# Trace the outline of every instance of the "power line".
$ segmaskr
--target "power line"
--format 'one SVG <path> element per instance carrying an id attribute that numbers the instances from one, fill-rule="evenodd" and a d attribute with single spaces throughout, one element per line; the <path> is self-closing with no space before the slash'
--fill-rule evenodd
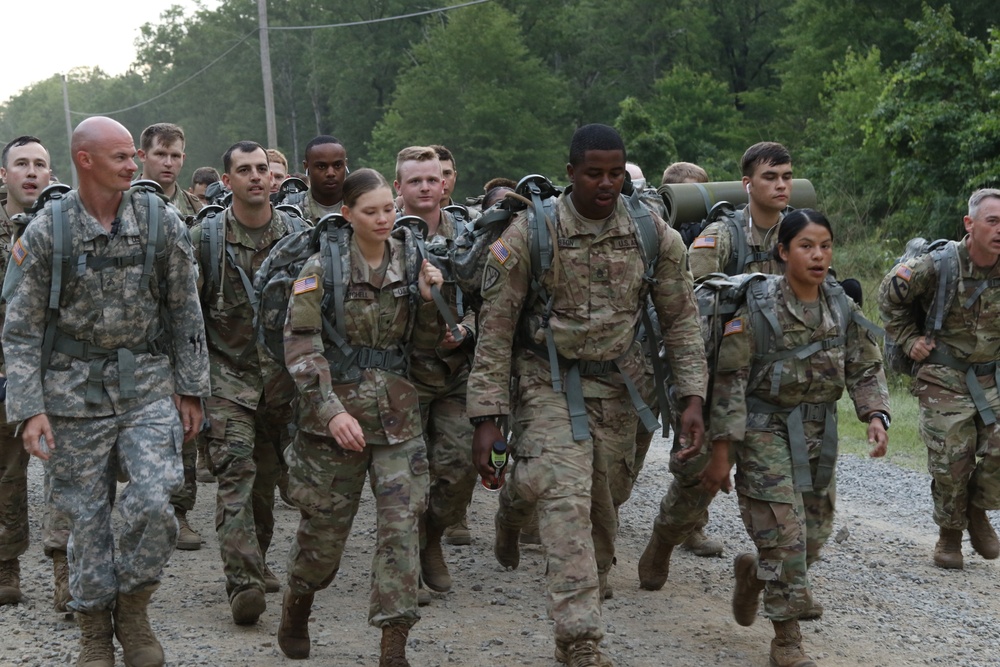
<path id="1" fill-rule="evenodd" d="M 468 2 L 451 6 L 421 11 L 403 15 L 364 20 L 334 24 L 317 25 L 307 26 L 283 26 L 269 27 L 269 31 L 288 30 L 308 30 L 346 27 L 371 24 L 391 21 L 410 18 L 437 13 L 440 13 L 469 6 L 490 2 L 492 0 L 471 0 Z"/>

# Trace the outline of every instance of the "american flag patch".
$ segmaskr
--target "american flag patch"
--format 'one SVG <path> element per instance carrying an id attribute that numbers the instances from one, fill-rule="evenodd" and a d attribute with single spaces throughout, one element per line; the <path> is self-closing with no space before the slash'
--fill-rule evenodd
<path id="1" fill-rule="evenodd" d="M 504 243 L 502 239 L 497 239 L 490 247 L 491 250 L 494 256 L 502 265 L 506 262 L 510 255 L 510 251 Z"/>
<path id="2" fill-rule="evenodd" d="M 693 242 L 691 246 L 693 248 L 716 248 L 716 237 L 707 236 L 698 236 Z"/>
<path id="3" fill-rule="evenodd" d="M 726 323 L 723 332 L 723 337 L 730 335 L 744 332 L 743 322 L 742 318 L 736 318 Z"/>
<path id="4" fill-rule="evenodd" d="M 895 275 L 903 279 L 904 280 L 909 281 L 912 275 L 912 270 L 908 267 L 902 264 L 897 270 Z"/>
<path id="5" fill-rule="evenodd" d="M 318 280 L 316 275 L 311 275 L 297 280 L 293 285 L 293 293 L 296 295 L 315 290 L 318 286 Z"/>
<path id="6" fill-rule="evenodd" d="M 28 253 L 27 249 L 23 245 L 22 239 L 19 238 L 12 248 L 11 253 L 18 266 L 22 264 Z"/>

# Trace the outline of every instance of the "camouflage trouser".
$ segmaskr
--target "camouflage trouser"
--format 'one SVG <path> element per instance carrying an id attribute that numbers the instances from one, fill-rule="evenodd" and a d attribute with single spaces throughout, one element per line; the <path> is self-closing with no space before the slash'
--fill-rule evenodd
<path id="1" fill-rule="evenodd" d="M 226 580 L 226 588 L 230 598 L 249 587 L 264 590 L 262 567 L 273 534 L 274 522 L 273 510 L 275 485 L 279 474 L 278 449 L 288 442 L 287 427 L 291 419 L 290 406 L 271 407 L 261 403 L 256 412 L 224 399 L 213 397 L 206 402 L 211 427 L 207 435 L 212 471 L 218 482 L 215 523 Z"/>
<path id="2" fill-rule="evenodd" d="M 191 511 L 195 506 L 197 483 L 196 479 L 198 447 L 199 436 L 183 443 L 182 460 L 184 481 L 181 489 L 171 497 L 171 502 L 177 513 L 185 513 Z"/>
<path id="3" fill-rule="evenodd" d="M 603 634 L 597 572 L 607 572 L 612 566 L 617 525 L 606 466 L 610 457 L 603 452 L 627 452 L 629 444 L 634 445 L 635 418 L 625 419 L 627 398 L 585 398 L 592 439 L 578 442 L 573 440 L 566 395 L 553 391 L 551 385 L 536 383 L 529 387 L 522 386 L 512 419 L 516 421 L 514 431 L 518 433 L 515 464 L 502 491 L 497 517 L 502 527 L 519 528 L 526 526 L 537 507 L 540 536 L 547 555 L 548 599 L 549 614 L 555 622 L 555 637 L 558 642 L 570 642 L 579 639 L 600 639 Z"/>
<path id="4" fill-rule="evenodd" d="M 182 482 L 181 449 L 183 434 L 177 411 L 172 398 L 164 398 L 119 415 L 90 418 L 49 417 L 56 445 L 46 466 L 51 479 L 51 501 L 55 509 L 69 515 L 72 525 L 68 548 L 72 608 L 84 612 L 111 609 L 119 592 L 131 592 L 159 581 L 163 566 L 173 552 L 179 529 L 169 499 Z M 130 480 L 116 502 L 123 523 L 117 558 L 114 553 L 109 488 L 116 478 L 119 463 Z"/>
<path id="5" fill-rule="evenodd" d="M 27 479 L 26 472 L 30 457 L 23 445 L 21 438 L 15 434 L 16 424 L 5 424 L 0 424 L 0 560 L 11 560 L 17 558 L 27 550 L 29 537 Z"/>
<path id="6" fill-rule="evenodd" d="M 932 478 L 931 488 L 934 505 L 934 520 L 940 527 L 963 530 L 967 527 L 966 509 L 969 503 L 987 510 L 1000 509 L 1000 425 L 985 426 L 968 393 L 958 393 L 937 385 L 920 382 L 914 384 L 913 393 L 918 396 L 920 409 L 919 428 L 921 436 L 928 449 L 928 470 Z M 983 389 L 994 413 L 1000 414 L 1000 394 L 995 386 Z"/>
<path id="7" fill-rule="evenodd" d="M 429 480 L 426 450 L 422 438 L 418 437 L 396 445 L 368 445 L 363 452 L 346 451 L 338 447 L 332 438 L 318 437 L 299 430 L 292 445 L 284 452 L 289 468 L 289 497 L 302 516 L 288 559 L 288 584 L 292 592 L 300 595 L 327 588 L 338 572 L 343 551 L 362 495 L 366 473 L 376 502 L 377 543 L 372 565 L 369 623 L 378 628 L 394 622 L 411 626 L 418 620 L 417 593 L 419 574 L 419 517 L 426 509 Z"/>
<path id="8" fill-rule="evenodd" d="M 704 491 L 701 486 L 700 474 L 704 471 L 710 459 L 710 454 L 707 449 L 683 463 L 672 456 L 669 465 L 673 478 L 667 492 L 661 500 L 659 512 L 654 522 L 653 530 L 661 541 L 675 545 L 683 543 L 694 531 L 704 529 L 709 517 L 708 508 L 715 496 Z M 734 461 L 732 446 L 730 452 L 730 466 Z"/>
<path id="9" fill-rule="evenodd" d="M 469 421 L 466 412 L 466 385 L 464 381 L 457 386 L 436 390 L 415 384 L 418 390 L 428 458 L 430 469 L 430 488 L 427 511 L 428 519 L 433 519 L 439 526 L 448 526 L 462 520 L 471 501 L 477 478 L 477 473 L 473 464 L 471 443 L 474 430 Z"/>

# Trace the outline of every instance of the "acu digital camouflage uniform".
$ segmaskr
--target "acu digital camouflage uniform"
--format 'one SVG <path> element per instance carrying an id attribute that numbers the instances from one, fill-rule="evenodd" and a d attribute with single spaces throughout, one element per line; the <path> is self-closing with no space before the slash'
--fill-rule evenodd
<path id="1" fill-rule="evenodd" d="M 764 615 L 774 622 L 796 619 L 812 604 L 807 571 L 831 533 L 835 500 L 835 476 L 830 469 L 829 485 L 824 488 L 818 471 L 826 424 L 835 431 L 826 435 L 836 438 L 836 423 L 827 417 L 846 387 L 862 420 L 874 411 L 890 412 L 880 349 L 873 335 L 850 319 L 846 329 L 846 343 L 816 352 L 802 360 L 794 358 L 752 366 L 756 355 L 766 351 L 754 350 L 753 320 L 744 306 L 730 323 L 737 323 L 722 340 L 710 409 L 709 442 L 728 439 L 735 454 L 737 468 L 736 485 L 743 522 L 758 550 L 756 576 L 764 582 Z M 843 335 L 835 309 L 824 294 L 813 309 L 797 299 L 783 276 L 769 279 L 765 287 L 783 335 L 782 348 L 791 349 Z M 793 480 L 792 448 L 807 447 L 813 486 L 798 488 L 798 480 Z M 790 412 L 801 406 L 805 442 L 789 442 Z M 774 391 L 774 371 L 780 362 L 779 385 Z M 770 339 L 769 354 L 777 350 L 778 341 Z M 852 312 L 860 310 L 850 299 L 846 300 Z"/>
<path id="2" fill-rule="evenodd" d="M 989 510 L 1000 509 L 1000 425 L 985 422 L 973 399 L 965 372 L 931 361 L 919 365 L 910 392 L 919 399 L 919 431 L 928 449 L 928 470 L 932 478 L 931 490 L 934 503 L 934 520 L 941 528 L 964 530 L 967 526 L 967 509 L 970 505 Z M 957 245 L 959 272 L 958 291 L 939 331 L 935 335 L 936 351 L 944 352 L 960 362 L 984 366 L 972 371 L 993 416 L 1000 414 L 1000 394 L 997 387 L 995 363 L 1000 356 L 1000 289 L 986 288 L 970 306 L 965 305 L 979 281 L 1000 279 L 1000 268 L 994 266 L 987 269 L 976 266 L 970 259 L 966 238 Z M 879 304 L 886 331 L 908 355 L 916 340 L 925 335 L 925 322 L 916 320 L 912 307 L 918 304 L 929 313 L 937 290 L 938 274 L 930 254 L 912 259 L 894 268 L 882 281 L 879 291 Z"/>
<path id="3" fill-rule="evenodd" d="M 585 220 L 576 211 L 567 192 L 555 201 L 556 259 L 541 280 L 555 301 L 549 323 L 558 351 L 566 361 L 559 366 L 564 380 L 574 366 L 579 370 L 591 437 L 574 442 L 566 395 L 553 389 L 548 360 L 531 349 L 544 349 L 541 321 L 544 303 L 527 299 L 532 281 L 528 216 L 520 213 L 501 237 L 484 270 L 480 336 L 468 388 L 469 417 L 510 415 L 513 432 L 518 433 L 514 454 L 517 462 L 507 479 L 497 516 L 498 530 L 523 528 L 537 504 L 541 538 L 547 554 L 548 603 L 557 645 L 602 637 L 598 575 L 611 567 L 617 525 L 607 476 L 621 474 L 634 454 L 636 418 L 622 375 L 610 368 L 612 360 L 629 377 L 639 377 L 643 369 L 642 352 L 633 335 L 650 285 L 643 280 L 644 266 L 633 223 L 621 199 L 607 221 Z M 651 294 L 664 331 L 670 362 L 677 368 L 690 369 L 678 379 L 680 395 L 704 397 L 706 364 L 685 250 L 678 234 L 653 215 L 659 234 L 659 254 Z M 508 384 L 512 373 L 520 382 L 513 397 Z"/>
<path id="4" fill-rule="evenodd" d="M 319 253 L 306 261 L 289 302 L 285 334 L 285 359 L 299 393 L 296 438 L 285 454 L 289 469 L 289 499 L 303 513 L 288 560 L 289 588 L 293 595 L 305 596 L 329 586 L 338 572 L 344 547 L 357 511 L 367 473 L 377 510 L 377 543 L 372 563 L 369 621 L 376 628 L 396 624 L 411 626 L 418 620 L 417 591 L 419 572 L 419 518 L 427 507 L 428 463 L 422 435 L 417 391 L 405 376 L 405 347 L 412 328 L 436 326 L 434 304 L 423 304 L 415 315 L 409 288 L 415 277 L 407 278 L 405 253 L 404 243 L 394 237 L 389 240 L 384 274 L 370 267 L 352 237 L 341 249 L 350 256 L 344 308 L 346 341 L 356 350 L 369 347 L 374 358 L 380 350 L 398 361 L 392 371 L 362 363 L 349 369 L 347 379 L 331 373 L 331 365 L 337 363 L 337 347 L 322 334 L 324 265 Z M 358 420 L 367 446 L 360 453 L 341 448 L 330 435 L 329 421 L 345 411 Z"/>
<path id="5" fill-rule="evenodd" d="M 53 245 L 52 201 L 30 224 L 14 249 L 3 292 L 9 303 L 3 334 L 8 373 L 7 419 L 17 422 L 42 413 L 48 415 L 57 446 L 45 466 L 51 478 L 51 503 L 71 517 L 73 527 L 69 542 L 71 606 L 77 611 L 91 612 L 110 609 L 119 593 L 126 594 L 155 586 L 176 542 L 177 524 L 168 498 L 181 484 L 182 427 L 172 395 L 205 396 L 209 393 L 208 359 L 195 283 L 196 270 L 187 231 L 174 212 L 156 199 L 166 251 L 156 262 L 146 290 L 141 289 L 143 261 L 118 266 L 104 259 L 145 256 L 148 232 L 149 200 L 145 192 L 135 192 L 126 204 L 114 237 L 84 209 L 75 191 L 63 197 L 65 222 L 72 230 L 72 247 L 65 251 L 73 267 L 75 257 L 88 256 L 85 272 L 67 280 L 61 294 L 55 347 L 43 381 L 41 371 L 41 350 L 52 271 Z M 108 493 L 120 465 L 130 482 L 116 502 L 124 521 L 118 556 L 114 555 Z M 77 354 L 85 343 L 91 345 L 89 357 Z"/>
<path id="6" fill-rule="evenodd" d="M 198 285 L 206 325 L 212 381 L 212 394 L 206 404 L 210 426 L 207 436 L 211 468 L 218 481 L 215 523 L 230 600 L 247 588 L 265 589 L 266 554 L 272 538 L 274 526 L 274 491 L 279 472 L 279 453 L 290 441 L 289 426 L 293 420 L 288 393 L 268 392 L 275 386 L 264 381 L 279 374 L 274 362 L 258 352 L 254 318 L 253 292 L 249 282 L 263 263 L 274 244 L 294 229 L 287 214 L 272 208 L 271 219 L 257 242 L 236 218 L 231 207 L 223 212 L 225 243 L 219 245 L 219 257 L 208 257 L 215 266 L 205 266 L 201 251 L 204 236 L 211 228 L 205 219 L 192 228 L 192 237 L 199 263 Z"/>

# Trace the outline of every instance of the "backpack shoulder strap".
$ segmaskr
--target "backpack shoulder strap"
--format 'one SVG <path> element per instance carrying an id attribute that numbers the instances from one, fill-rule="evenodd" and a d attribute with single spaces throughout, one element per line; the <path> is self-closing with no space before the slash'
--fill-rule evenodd
<path id="1" fill-rule="evenodd" d="M 659 253 L 659 236 L 655 221 L 647 208 L 641 201 L 637 192 L 633 191 L 632 195 L 623 197 L 627 209 L 635 227 L 638 243 L 645 267 L 644 278 L 645 282 L 652 282 Z"/>
<path id="2" fill-rule="evenodd" d="M 730 275 L 737 275 L 744 272 L 748 261 L 748 241 L 745 227 L 737 218 L 735 211 L 726 211 L 724 216 L 719 220 L 728 226 L 730 232 L 732 249 L 725 268 L 725 274 Z"/>
<path id="3" fill-rule="evenodd" d="M 53 252 L 48 306 L 46 312 L 46 324 L 41 347 L 40 369 L 43 379 L 50 362 L 55 342 L 61 294 L 69 273 L 68 261 L 72 248 L 72 230 L 66 220 L 64 195 L 60 193 L 52 196 Z"/>
<path id="4" fill-rule="evenodd" d="M 930 254 L 936 270 L 938 281 L 932 306 L 927 316 L 925 332 L 929 334 L 935 333 L 941 330 L 944 318 L 950 309 L 957 292 L 960 273 L 958 243 L 953 241 L 939 246 L 931 250 Z"/>

